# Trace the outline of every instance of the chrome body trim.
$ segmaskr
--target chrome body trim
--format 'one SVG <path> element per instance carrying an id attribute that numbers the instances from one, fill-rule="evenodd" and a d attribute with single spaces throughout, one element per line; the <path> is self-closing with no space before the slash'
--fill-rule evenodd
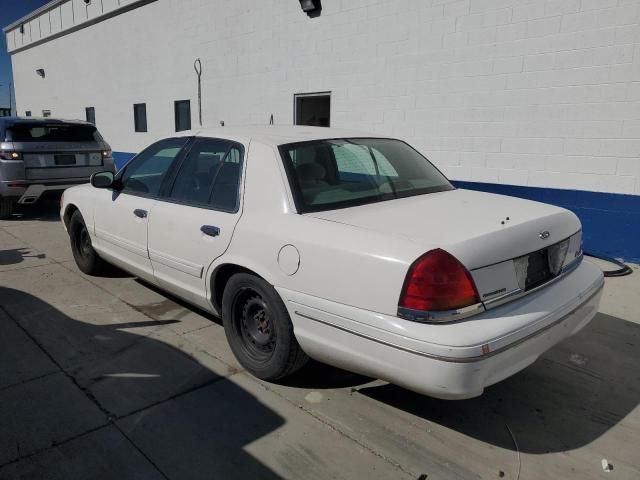
<path id="1" fill-rule="evenodd" d="M 472 363 L 482 361 L 505 352 L 520 345 L 525 342 L 542 334 L 554 327 L 560 324 L 580 309 L 604 288 L 604 278 L 590 289 L 582 295 L 586 298 L 569 312 L 551 323 L 509 344 L 495 350 L 472 357 L 453 357 L 431 354 L 379 339 L 369 335 L 365 334 L 324 321 L 300 312 L 296 310 L 294 313 L 299 316 L 307 319 L 377 343 L 392 348 L 423 357 L 450 363 Z"/>
<path id="2" fill-rule="evenodd" d="M 506 258 L 502 260 L 496 261 L 489 264 L 478 267 L 469 270 L 471 272 L 483 269 L 489 267 L 518 258 L 519 257 L 515 257 L 511 258 Z M 582 238 L 582 228 L 580 228 L 580 229 L 570 236 L 563 239 L 555 243 L 560 243 L 566 240 L 567 238 L 570 239 L 578 235 Z M 536 252 L 534 251 L 536 250 L 533 251 L 528 253 L 528 254 Z"/>
<path id="3" fill-rule="evenodd" d="M 411 321 L 422 323 L 438 323 L 451 322 L 464 319 L 475 315 L 485 311 L 485 307 L 481 301 L 479 303 L 458 309 L 442 311 L 425 311 L 409 309 L 404 307 L 398 307 L 398 317 Z"/>
<path id="4" fill-rule="evenodd" d="M 553 277 L 546 282 L 536 287 L 526 291 L 519 289 L 513 290 L 493 299 L 484 302 L 485 310 L 490 310 L 506 303 L 528 295 L 549 286 L 565 277 L 574 271 L 579 266 L 583 259 L 583 255 L 581 252 L 578 257 L 563 267 L 559 274 Z"/>

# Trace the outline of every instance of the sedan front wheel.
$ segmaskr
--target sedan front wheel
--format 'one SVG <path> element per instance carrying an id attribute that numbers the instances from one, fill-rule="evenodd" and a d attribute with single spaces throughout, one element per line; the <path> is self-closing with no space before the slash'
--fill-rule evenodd
<path id="1" fill-rule="evenodd" d="M 79 269 L 84 273 L 90 275 L 95 275 L 103 273 L 107 266 L 106 262 L 99 256 L 92 246 L 90 235 L 81 214 L 77 209 L 73 214 L 69 223 L 69 231 L 71 247 L 74 258 Z"/>
<path id="2" fill-rule="evenodd" d="M 222 317 L 226 336 L 234 354 L 243 367 L 253 375 L 264 380 L 275 380 L 290 375 L 304 366 L 308 359 L 295 338 L 291 321 L 286 309 L 276 290 L 264 280 L 254 275 L 240 273 L 231 277 L 224 291 L 222 305 Z"/>

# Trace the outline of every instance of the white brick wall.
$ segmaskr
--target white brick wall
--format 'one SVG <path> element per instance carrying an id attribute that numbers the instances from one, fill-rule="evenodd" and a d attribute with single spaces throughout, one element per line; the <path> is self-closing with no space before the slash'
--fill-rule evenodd
<path id="1" fill-rule="evenodd" d="M 173 100 L 191 98 L 194 126 L 197 118 L 195 77 L 192 65 L 196 56 L 203 60 L 204 119 L 209 124 L 265 123 L 273 112 L 276 123 L 291 123 L 294 93 L 332 91 L 332 125 L 403 137 L 418 147 L 453 179 L 635 194 L 640 193 L 640 0 L 324 0 L 322 16 L 311 20 L 300 10 L 298 0 L 160 0 L 144 7 L 13 55 L 18 111 L 50 109 L 58 117 L 84 117 L 84 107 L 94 105 L 99 127 L 116 150 L 137 151 L 154 139 L 173 132 Z M 133 103 L 147 102 L 150 133 L 133 133 Z M 63 8 L 50 19 L 65 24 L 68 13 Z M 22 45 L 8 32 L 10 49 Z M 36 68 L 46 68 L 44 81 L 35 75 Z M 117 0 L 110 0 L 107 8 L 114 8 Z M 89 16 L 99 14 L 85 9 Z"/>

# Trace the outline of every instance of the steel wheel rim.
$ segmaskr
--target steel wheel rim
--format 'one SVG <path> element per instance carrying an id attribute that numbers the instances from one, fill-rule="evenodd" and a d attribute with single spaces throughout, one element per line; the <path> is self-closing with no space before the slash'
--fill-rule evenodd
<path id="1" fill-rule="evenodd" d="M 245 288 L 236 297 L 234 303 L 234 317 L 233 321 L 234 329 L 241 341 L 242 347 L 246 354 L 256 361 L 264 361 L 270 358 L 274 352 L 277 338 L 271 310 L 268 304 L 260 294 L 253 289 Z"/>
<path id="2" fill-rule="evenodd" d="M 86 257 L 90 255 L 92 247 L 91 242 L 90 236 L 85 226 L 83 226 L 80 231 L 78 237 L 78 244 L 79 250 L 82 256 Z"/>

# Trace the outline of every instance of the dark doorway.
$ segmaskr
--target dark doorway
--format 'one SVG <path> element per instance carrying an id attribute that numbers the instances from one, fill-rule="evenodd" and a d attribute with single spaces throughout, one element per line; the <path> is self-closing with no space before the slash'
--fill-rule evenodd
<path id="1" fill-rule="evenodd" d="M 294 112 L 294 124 L 312 126 L 329 127 L 330 125 L 331 97 L 330 92 L 324 92 L 320 93 L 300 94 L 294 95 L 294 101 L 295 105 Z"/>

